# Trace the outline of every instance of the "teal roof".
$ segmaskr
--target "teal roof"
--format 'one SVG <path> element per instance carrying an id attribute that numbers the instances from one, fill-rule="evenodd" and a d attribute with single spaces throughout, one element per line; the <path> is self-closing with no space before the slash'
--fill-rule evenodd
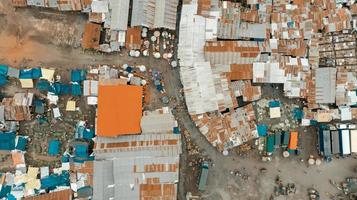
<path id="1" fill-rule="evenodd" d="M 60 150 L 60 142 L 57 140 L 51 140 L 49 143 L 48 154 L 51 156 L 57 156 L 59 154 Z"/>
<path id="2" fill-rule="evenodd" d="M 26 150 L 26 145 L 28 141 L 25 137 L 21 136 L 19 136 L 17 141 L 16 148 L 17 150 L 24 151 Z"/>
<path id="3" fill-rule="evenodd" d="M 10 151 L 15 149 L 15 144 L 16 134 L 14 132 L 10 132 L 4 133 L 5 132 L 0 132 L 0 150 L 3 150 Z"/>
<path id="4" fill-rule="evenodd" d="M 259 125 L 257 125 L 258 136 L 259 135 L 261 137 L 263 137 L 267 135 L 268 129 L 267 125 L 261 124 Z"/>

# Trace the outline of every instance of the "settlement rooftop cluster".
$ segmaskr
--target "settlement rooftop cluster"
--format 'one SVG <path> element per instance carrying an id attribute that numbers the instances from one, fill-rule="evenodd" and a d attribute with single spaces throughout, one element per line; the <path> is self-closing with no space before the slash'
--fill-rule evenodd
<path id="1" fill-rule="evenodd" d="M 31 6 L 55 9 L 62 11 L 74 11 L 87 13 L 89 17 L 88 23 L 85 27 L 82 43 L 82 47 L 86 49 L 93 49 L 105 52 L 116 52 L 125 46 L 129 49 L 139 49 L 141 40 L 141 27 L 145 27 L 150 29 L 163 28 L 170 30 L 176 30 L 176 24 L 178 0 L 134 0 L 130 7 L 130 0 L 12 0 L 13 5 L 16 7 L 24 7 Z"/>
<path id="2" fill-rule="evenodd" d="M 223 151 L 242 144 L 259 136 L 253 106 L 250 102 L 258 100 L 261 95 L 261 88 L 258 83 L 282 84 L 285 97 L 303 99 L 307 102 L 304 108 L 304 117 L 301 125 L 310 125 L 310 121 L 327 122 L 334 120 L 348 121 L 357 118 L 357 108 L 351 107 L 357 103 L 356 54 L 356 23 L 357 5 L 352 1 L 319 0 L 311 1 L 296 0 L 292 1 L 248 0 L 243 3 L 236 3 L 229 1 L 193 0 L 184 2 L 182 9 L 179 34 L 178 54 L 182 82 L 189 114 L 201 132 L 218 150 Z M 243 97 L 246 106 L 238 105 L 237 97 Z"/>

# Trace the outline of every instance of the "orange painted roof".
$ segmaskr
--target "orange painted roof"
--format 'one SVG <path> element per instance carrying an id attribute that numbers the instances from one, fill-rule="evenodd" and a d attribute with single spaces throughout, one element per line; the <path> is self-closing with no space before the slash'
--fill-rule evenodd
<path id="1" fill-rule="evenodd" d="M 140 122 L 142 114 L 142 98 L 143 90 L 141 86 L 123 85 L 99 85 L 98 98 L 98 107 L 97 130 L 97 135 L 101 136 L 112 137 L 122 135 L 135 134 L 139 134 L 141 131 L 140 126 Z"/>
<path id="2" fill-rule="evenodd" d="M 298 145 L 298 132 L 291 132 L 290 139 L 289 143 L 288 148 L 292 150 L 296 150 Z"/>

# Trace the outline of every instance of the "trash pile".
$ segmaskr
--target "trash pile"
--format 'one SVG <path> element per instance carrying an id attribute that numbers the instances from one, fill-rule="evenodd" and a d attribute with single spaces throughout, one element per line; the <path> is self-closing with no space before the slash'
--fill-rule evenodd
<path id="1" fill-rule="evenodd" d="M 277 186 L 274 187 L 274 196 L 276 197 L 280 196 L 284 196 L 291 195 L 296 193 L 296 188 L 294 183 L 288 183 L 284 185 L 282 181 L 278 175 L 275 182 Z"/>
<path id="2" fill-rule="evenodd" d="M 294 114 L 294 110 L 299 107 L 298 105 L 294 104 L 283 104 L 282 102 L 275 100 L 262 99 L 254 103 L 257 115 L 257 121 L 260 123 L 270 123 L 273 125 L 269 128 L 272 132 L 283 131 L 287 131 L 292 129 L 296 129 L 299 125 L 299 123 L 297 119 Z"/>
<path id="3" fill-rule="evenodd" d="M 357 178 L 353 177 L 348 177 L 350 178 L 346 178 L 346 180 L 338 184 L 332 180 L 330 180 L 330 183 L 337 188 L 341 192 L 336 195 L 335 195 L 334 199 L 335 199 L 353 200 L 357 198 Z"/>
<path id="4" fill-rule="evenodd" d="M 318 191 L 317 190 L 313 188 L 309 188 L 308 191 L 308 195 L 310 200 L 318 200 L 320 199 L 320 195 Z"/>

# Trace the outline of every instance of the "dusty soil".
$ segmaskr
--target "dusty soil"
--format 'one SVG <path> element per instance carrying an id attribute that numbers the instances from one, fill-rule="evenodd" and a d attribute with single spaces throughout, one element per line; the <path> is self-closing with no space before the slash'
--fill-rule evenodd
<path id="1" fill-rule="evenodd" d="M 314 129 L 301 130 L 302 155 L 283 159 L 280 153 L 276 151 L 272 162 L 266 163 L 262 162 L 258 153 L 254 150 L 244 156 L 239 156 L 233 151 L 230 155 L 225 157 L 209 144 L 194 125 L 184 107 L 178 70 L 170 68 L 167 61 L 151 58 L 129 58 L 125 52 L 119 54 L 107 55 L 91 52 L 86 52 L 77 47 L 86 18 L 81 15 L 70 13 L 64 14 L 47 10 L 29 9 L 13 9 L 9 4 L 10 0 L 1 0 L 0 5 L 0 27 L 4 27 L 0 31 L 0 63 L 8 64 L 15 67 L 27 67 L 42 66 L 55 67 L 59 73 L 68 73 L 69 69 L 80 68 L 90 65 L 101 64 L 113 64 L 118 65 L 126 63 L 133 65 L 143 64 L 149 68 L 156 68 L 164 74 L 165 89 L 171 100 L 170 106 L 174 108 L 174 112 L 182 128 L 187 130 L 190 134 L 190 142 L 196 144 L 202 153 L 189 155 L 185 149 L 181 159 L 181 170 L 179 188 L 179 199 L 184 199 L 186 192 L 191 191 L 194 195 L 198 194 L 196 187 L 199 170 L 197 165 L 190 166 L 189 163 L 204 158 L 211 160 L 207 188 L 200 199 L 215 200 L 234 200 L 241 199 L 262 200 L 269 199 L 274 189 L 276 176 L 279 175 L 284 183 L 292 182 L 296 184 L 297 190 L 296 195 L 280 197 L 276 199 L 292 199 L 296 200 L 307 199 L 307 188 L 314 186 L 320 193 L 323 199 L 330 199 L 330 195 L 339 192 L 329 183 L 330 179 L 338 182 L 349 176 L 353 176 L 357 162 L 353 158 L 335 159 L 330 163 L 324 163 L 320 166 L 307 167 L 306 160 L 310 154 L 316 155 L 316 135 Z M 153 91 L 151 99 L 154 99 L 147 109 L 154 109 L 162 106 L 161 102 L 156 100 L 162 96 Z M 260 168 L 266 168 L 268 173 L 260 174 Z M 243 173 L 245 176 L 237 176 L 231 171 Z M 71 37 L 67 37 L 66 32 L 71 33 Z M 272 92 L 280 93 L 272 88 Z M 306 162 L 300 162 L 301 157 Z M 185 141 L 184 148 L 188 145 Z"/>

